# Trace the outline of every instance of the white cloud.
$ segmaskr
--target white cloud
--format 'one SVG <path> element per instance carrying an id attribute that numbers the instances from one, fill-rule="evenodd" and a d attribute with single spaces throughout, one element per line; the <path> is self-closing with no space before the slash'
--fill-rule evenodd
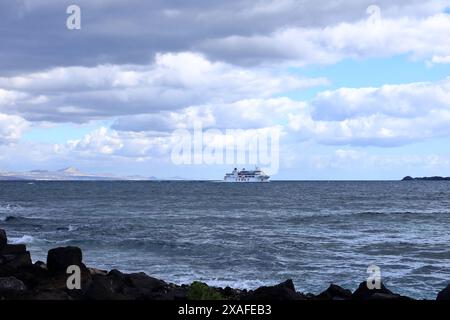
<path id="1" fill-rule="evenodd" d="M 150 113 L 165 110 L 174 110 L 206 103 L 228 103 L 247 98 L 266 98 L 289 90 L 327 84 L 326 79 L 304 79 L 284 74 L 273 74 L 268 70 L 239 68 L 224 63 L 207 61 L 203 56 L 192 53 L 169 54 L 157 54 L 154 64 L 144 66 L 118 65 L 104 65 L 90 68 L 86 67 L 77 67 L 57 68 L 46 71 L 18 76 L 0 78 L 0 98 L 15 106 L 10 112 L 15 112 L 32 121 L 75 122 L 83 122 L 94 119 L 123 115 Z M 11 92 L 22 92 L 17 96 L 11 96 Z"/>
<path id="2" fill-rule="evenodd" d="M 56 145 L 57 153 L 61 154 L 72 155 L 83 158 L 89 158 L 96 159 L 104 157 L 106 158 L 115 157 L 132 158 L 138 160 L 149 159 L 156 155 L 167 153 L 167 150 L 170 137 L 153 136 L 145 133 L 122 132 L 101 127 L 101 128 L 94 130 L 80 139 L 71 140 L 64 144 Z"/>
<path id="3" fill-rule="evenodd" d="M 450 78 L 434 83 L 428 82 L 394 85 L 386 85 L 376 88 L 343 88 L 333 91 L 327 91 L 320 93 L 312 103 L 314 108 L 313 115 L 316 120 L 337 120 L 353 118 L 378 114 L 396 118 L 415 118 L 429 114 L 432 110 L 449 110 L 450 92 Z"/>
<path id="4" fill-rule="evenodd" d="M 72 140 L 68 141 L 69 148 L 75 151 L 85 151 L 87 150 L 96 154 L 104 154 L 109 155 L 123 148 L 123 144 L 121 140 L 118 136 L 116 132 L 109 133 L 107 129 L 103 127 L 97 130 L 96 130 L 89 134 L 85 135 L 82 139 L 76 140 Z"/>
<path id="5" fill-rule="evenodd" d="M 431 64 L 449 64 L 450 62 L 450 55 L 444 56 L 440 56 L 434 55 L 431 60 Z"/>
<path id="6" fill-rule="evenodd" d="M 93 65 L 112 63 L 120 63 L 145 64 L 155 52 L 178 52 L 191 50 L 209 54 L 215 53 L 201 48 L 205 40 L 227 38 L 233 35 L 247 37 L 254 35 L 269 35 L 283 28 L 323 28 L 343 22 L 351 23 L 366 17 L 366 9 L 369 5 L 376 4 L 381 7 L 383 16 L 392 19 L 403 17 L 420 18 L 441 12 L 450 4 L 448 0 L 348 0 L 342 1 L 316 0 L 232 0 L 213 2 L 209 0 L 181 1 L 104 0 L 100 1 L 84 0 L 75 1 L 84 11 L 90 13 L 83 16 L 83 25 L 87 26 L 76 39 L 67 35 L 67 30 L 62 25 L 60 13 L 63 9 L 60 2 L 52 0 L 12 0 L 0 2 L 0 30 L 8 30 L 12 28 L 15 32 L 2 32 L 2 59 L 0 59 L 0 70 L 10 72 L 49 69 L 55 66 Z M 234 50 L 233 54 L 222 54 L 226 61 L 233 64 L 245 60 L 259 60 L 263 62 L 266 54 L 262 49 L 245 50 Z M 52 46 L 48 46 L 48 39 L 52 39 Z M 74 40 L 77 46 L 74 51 Z"/>
<path id="7" fill-rule="evenodd" d="M 0 88 L 0 110 L 8 110 L 5 108 L 12 106 L 20 99 L 26 98 L 26 94 L 15 91 L 9 90 L 7 90 Z"/>
<path id="8" fill-rule="evenodd" d="M 427 139 L 450 136 L 450 78 L 439 82 L 431 83 L 427 82 L 396 85 L 386 85 L 376 88 L 345 88 L 321 93 L 311 102 L 295 101 L 286 97 L 266 99 L 247 99 L 228 104 L 216 104 L 195 106 L 172 112 L 119 118 L 113 126 L 114 129 L 128 131 L 150 131 L 169 132 L 177 129 L 192 128 L 194 124 L 200 122 L 204 128 L 229 129 L 252 129 L 282 126 L 287 140 L 296 142 L 308 140 L 323 144 L 389 147 L 408 144 Z"/>
<path id="9" fill-rule="evenodd" d="M 421 141 L 426 139 L 450 136 L 450 78 L 436 83 L 415 83 L 399 85 L 386 85 L 376 88 L 345 88 L 321 93 L 311 102 L 295 101 L 286 97 L 265 99 L 247 99 L 228 104 L 216 104 L 195 106 L 176 111 L 150 115 L 119 118 L 112 128 L 127 131 L 154 131 L 167 132 L 182 128 L 192 128 L 193 124 L 200 122 L 204 128 L 229 129 L 253 129 L 280 126 L 284 127 L 285 139 L 298 142 L 308 140 L 323 144 L 391 147 Z"/>
<path id="10" fill-rule="evenodd" d="M 258 99 L 246 99 L 227 104 L 221 103 L 188 107 L 178 111 L 164 112 L 154 114 L 131 116 L 119 118 L 113 125 L 114 129 L 125 131 L 152 131 L 169 132 L 178 129 L 192 129 L 195 123 L 200 123 L 205 128 L 228 129 L 254 129 L 274 126 L 282 124 L 287 122 L 287 115 L 298 112 L 299 108 L 306 108 L 306 103 L 295 101 L 285 97 L 278 98 Z"/>
<path id="11" fill-rule="evenodd" d="M 391 154 L 371 153 L 359 150 L 349 149 L 338 149 L 325 155 L 312 155 L 307 159 L 311 166 L 321 169 L 328 168 L 340 169 L 345 168 L 386 168 L 424 168 L 428 169 L 433 168 L 442 168 L 450 166 L 450 158 L 446 156 L 434 154 L 426 154 L 428 155 L 407 153 L 401 154 Z"/>
<path id="12" fill-rule="evenodd" d="M 0 144 L 4 144 L 13 143 L 19 140 L 25 130 L 29 127 L 29 123 L 23 119 L 17 116 L 8 115 L 0 113 Z"/>
<path id="13" fill-rule="evenodd" d="M 402 145 L 431 138 L 444 137 L 450 136 L 450 78 L 436 83 L 416 83 L 401 85 L 386 85 L 379 88 L 341 89 L 323 93 L 306 108 L 301 112 L 289 114 L 289 127 L 297 133 L 300 139 L 312 139 L 323 144 L 338 144 L 386 146 Z"/>
<path id="14" fill-rule="evenodd" d="M 201 48 L 215 56 L 226 59 L 231 56 L 246 62 L 258 63 L 268 61 L 294 64 L 298 65 L 321 64 L 331 64 L 347 58 L 363 59 L 373 57 L 388 57 L 398 55 L 409 55 L 415 59 L 429 59 L 435 56 L 450 56 L 450 43 L 448 39 L 450 35 L 450 14 L 436 14 L 431 16 L 418 18 L 404 16 L 399 18 L 384 18 L 376 21 L 372 19 L 341 23 L 332 26 L 311 28 L 290 27 L 282 28 L 270 34 L 260 34 L 247 36 L 241 35 L 228 36 L 224 38 L 205 40 Z"/>

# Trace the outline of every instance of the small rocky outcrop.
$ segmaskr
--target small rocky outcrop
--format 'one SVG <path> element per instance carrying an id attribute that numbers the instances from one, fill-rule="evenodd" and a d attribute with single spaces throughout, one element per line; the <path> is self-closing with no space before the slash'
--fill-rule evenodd
<path id="1" fill-rule="evenodd" d="M 246 294 L 242 296 L 243 300 L 306 300 L 306 296 L 304 294 L 296 292 L 296 290 L 292 280 L 290 279 L 284 282 L 274 286 L 264 286 L 257 289 L 253 291 L 250 291 Z"/>
<path id="2" fill-rule="evenodd" d="M 450 284 L 448 284 L 447 287 L 440 291 L 437 296 L 436 300 L 445 301 L 449 301 L 450 299 Z"/>
<path id="3" fill-rule="evenodd" d="M 435 176 L 429 177 L 415 177 L 407 176 L 403 178 L 402 181 L 440 181 L 450 181 L 450 177 Z"/>
<path id="4" fill-rule="evenodd" d="M 350 290 L 346 289 L 334 284 L 331 284 L 327 289 L 315 297 L 315 299 L 320 300 L 350 300 L 352 297 L 352 293 Z"/>
<path id="5" fill-rule="evenodd" d="M 0 230 L 0 243 L 1 241 L 0 248 L 0 275 L 2 270 L 9 269 L 15 269 L 32 265 L 30 253 L 26 249 L 25 245 L 19 244 L 7 244 L 7 239 L 4 230 Z"/>
<path id="6" fill-rule="evenodd" d="M 7 239 L 6 232 L 4 230 L 0 229 L 0 250 L 1 250 L 5 247 L 7 243 Z"/>
<path id="7" fill-rule="evenodd" d="M 352 300 L 410 300 L 410 298 L 396 294 L 391 291 L 385 287 L 383 283 L 380 284 L 380 289 L 369 289 L 366 282 L 362 282 L 357 289 L 352 295 Z"/>
<path id="8" fill-rule="evenodd" d="M 92 282 L 86 290 L 86 296 L 88 299 L 99 300 L 116 300 L 131 299 L 135 300 L 150 299 L 161 299 L 165 297 L 169 290 L 168 284 L 161 280 L 149 276 L 144 273 L 139 273 L 125 274 L 117 270 L 112 270 L 106 274 L 94 274 L 92 277 Z"/>
<path id="9" fill-rule="evenodd" d="M 10 276 L 11 277 L 0 277 L 0 294 L 15 294 L 19 292 L 22 292 L 26 290 L 26 287 L 24 283 L 20 280 L 14 277 Z"/>
<path id="10" fill-rule="evenodd" d="M 68 247 L 62 247 L 56 248 L 49 250 L 47 258 L 47 268 L 50 272 L 55 274 L 60 273 L 65 273 L 68 267 L 74 265 L 81 267 L 85 267 L 82 263 L 82 253 L 81 249 L 77 247 L 70 246 Z"/>

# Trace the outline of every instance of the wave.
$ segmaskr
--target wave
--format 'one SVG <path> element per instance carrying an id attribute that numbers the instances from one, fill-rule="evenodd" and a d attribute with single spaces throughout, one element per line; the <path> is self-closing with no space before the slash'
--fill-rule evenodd
<path id="1" fill-rule="evenodd" d="M 376 216 L 383 215 L 443 215 L 450 214 L 450 212 L 448 211 L 414 211 L 416 212 L 408 211 L 389 211 L 385 212 L 373 211 L 367 211 L 363 212 L 359 212 L 355 214 L 360 215 Z"/>
<path id="2" fill-rule="evenodd" d="M 58 227 L 55 229 L 58 231 L 63 231 L 72 232 L 78 230 L 78 227 L 72 225 L 68 225 L 70 226 Z"/>
<path id="3" fill-rule="evenodd" d="M 0 221 L 7 222 L 15 221 L 15 220 L 19 219 L 19 217 L 13 216 L 6 216 L 1 218 L 0 217 Z"/>
<path id="4" fill-rule="evenodd" d="M 5 213 L 14 212 L 22 209 L 22 207 L 20 205 L 16 204 L 4 203 L 0 203 L 0 213 Z"/>
<path id="5" fill-rule="evenodd" d="M 9 242 L 12 244 L 30 244 L 34 242 L 34 237 L 29 235 L 24 235 L 24 236 L 17 238 L 13 237 L 9 237 Z"/>

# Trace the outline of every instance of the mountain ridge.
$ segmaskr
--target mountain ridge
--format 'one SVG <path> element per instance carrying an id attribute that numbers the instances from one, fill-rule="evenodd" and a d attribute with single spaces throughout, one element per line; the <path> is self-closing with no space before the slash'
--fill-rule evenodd
<path id="1" fill-rule="evenodd" d="M 153 177 L 144 177 L 135 175 L 131 176 L 122 176 L 110 174 L 97 174 L 85 173 L 74 167 L 70 166 L 54 171 L 38 169 L 22 172 L 0 172 L 0 180 L 4 181 L 7 180 L 20 180 L 43 181 L 50 181 L 54 180 L 59 181 L 94 181 L 96 180 L 101 181 L 128 180 L 139 181 L 154 180 Z"/>

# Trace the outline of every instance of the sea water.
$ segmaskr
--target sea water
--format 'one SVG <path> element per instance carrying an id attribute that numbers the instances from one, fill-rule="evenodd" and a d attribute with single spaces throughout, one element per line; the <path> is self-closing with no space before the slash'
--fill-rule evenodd
<path id="1" fill-rule="evenodd" d="M 40 182 L 19 182 L 0 182 L 0 228 L 6 229 L 11 243 L 26 243 L 34 260 L 45 260 L 47 251 L 52 247 L 72 245 L 82 247 L 86 265 L 107 269 L 117 268 L 126 272 L 143 271 L 154 277 L 179 284 L 200 280 L 212 285 L 252 289 L 262 285 L 272 285 L 292 277 L 298 291 L 318 293 L 335 283 L 352 290 L 368 277 L 367 268 L 371 265 L 380 266 L 382 280 L 392 291 L 416 298 L 435 298 L 438 291 L 444 288 L 450 280 L 450 181 L 381 181 L 361 182 L 357 181 L 335 182 L 319 181 L 236 184 L 212 182 Z"/>

